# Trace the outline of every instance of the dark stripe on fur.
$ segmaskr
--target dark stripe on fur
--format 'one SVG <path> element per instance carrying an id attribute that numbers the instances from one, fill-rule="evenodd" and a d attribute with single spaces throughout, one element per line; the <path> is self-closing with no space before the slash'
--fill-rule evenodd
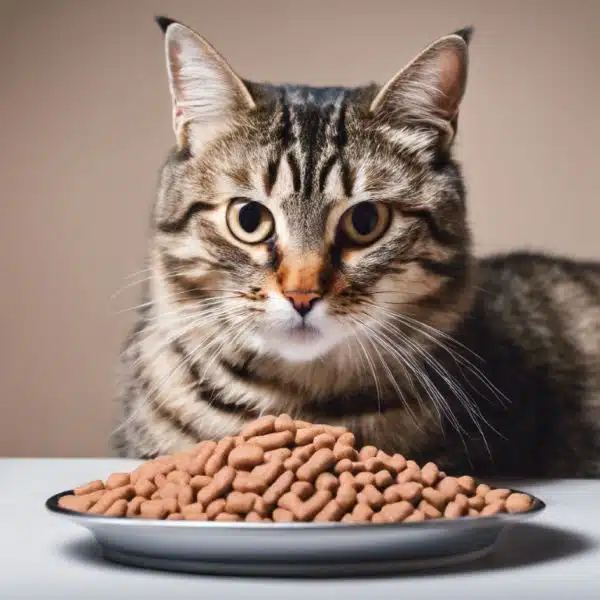
<path id="1" fill-rule="evenodd" d="M 213 210 L 217 207 L 214 205 L 202 202 L 196 202 L 189 206 L 185 213 L 177 219 L 172 221 L 166 221 L 158 223 L 158 228 L 161 232 L 170 234 L 179 233 L 184 230 L 191 218 L 196 214 L 200 212 L 204 212 Z"/>
<path id="2" fill-rule="evenodd" d="M 448 246 L 454 246 L 461 241 L 459 237 L 448 231 L 443 229 L 431 211 L 424 209 L 419 210 L 401 210 L 401 212 L 404 216 L 418 218 L 426 225 L 427 229 L 431 235 L 438 243 Z"/>
<path id="3" fill-rule="evenodd" d="M 299 193 L 301 188 L 301 179 L 300 168 L 294 154 L 289 151 L 286 155 L 286 159 L 292 174 L 293 184 L 293 188 L 295 193 Z"/>
<path id="4" fill-rule="evenodd" d="M 269 161 L 268 165 L 267 170 L 264 175 L 264 180 L 265 192 L 267 196 L 270 196 L 272 190 L 276 182 L 280 163 L 281 159 L 281 155 L 275 160 Z"/>
<path id="5" fill-rule="evenodd" d="M 321 170 L 319 177 L 319 192 L 323 193 L 329 174 L 331 171 L 337 160 L 337 155 L 333 154 L 327 161 Z"/>

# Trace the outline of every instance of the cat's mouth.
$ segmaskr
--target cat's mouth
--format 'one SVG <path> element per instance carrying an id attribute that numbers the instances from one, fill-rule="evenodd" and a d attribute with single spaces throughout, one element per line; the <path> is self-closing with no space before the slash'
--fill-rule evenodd
<path id="1" fill-rule="evenodd" d="M 303 322 L 297 325 L 292 327 L 286 332 L 291 339 L 297 341 L 308 341 L 316 338 L 320 336 L 321 334 L 320 330 L 310 325 L 303 321 Z"/>

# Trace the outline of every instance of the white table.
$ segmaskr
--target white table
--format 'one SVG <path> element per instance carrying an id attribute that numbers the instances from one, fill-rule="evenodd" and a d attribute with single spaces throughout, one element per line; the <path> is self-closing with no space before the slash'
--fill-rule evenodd
<path id="1" fill-rule="evenodd" d="M 62 600 L 117 599 L 241 599 L 282 600 L 329 598 L 386 600 L 407 598 L 486 599 L 600 599 L 600 481 L 560 481 L 549 483 L 519 483 L 518 487 L 542 497 L 548 508 L 532 522 L 513 527 L 503 539 L 494 554 L 480 562 L 442 573 L 358 579 L 307 580 L 212 577 L 140 570 L 104 562 L 88 530 L 45 512 L 44 501 L 51 495 L 92 479 L 105 477 L 112 472 L 129 470 L 137 466 L 137 461 L 73 459 L 0 459 L 0 600 L 58 598 Z"/>

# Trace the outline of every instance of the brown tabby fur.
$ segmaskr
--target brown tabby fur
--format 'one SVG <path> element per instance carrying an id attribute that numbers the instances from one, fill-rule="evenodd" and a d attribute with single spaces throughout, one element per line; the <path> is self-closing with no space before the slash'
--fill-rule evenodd
<path id="1" fill-rule="evenodd" d="M 200 440 L 234 434 L 249 420 L 266 413 L 288 413 L 303 419 L 348 425 L 362 440 L 419 460 L 435 460 L 449 470 L 511 476 L 596 476 L 600 466 L 600 265 L 525 253 L 479 259 L 472 255 L 462 175 L 452 153 L 459 103 L 465 88 L 469 29 L 435 43 L 383 88 L 374 84 L 353 89 L 258 84 L 240 80 L 211 46 L 188 29 L 167 19 L 158 19 L 167 39 L 177 143 L 162 169 L 148 266 L 150 275 L 136 325 L 123 351 L 121 401 L 124 412 L 114 443 L 122 456 L 149 457 L 184 449 Z M 339 242 L 339 219 L 357 201 L 388 202 L 394 216 L 385 234 L 370 246 L 358 248 Z M 275 234 L 264 243 L 249 245 L 238 241 L 227 229 L 225 211 L 230 199 L 241 197 L 264 203 L 275 217 Z M 287 290 L 317 291 L 321 299 L 304 320 L 319 333 L 291 332 L 292 319 L 300 319 L 282 294 Z M 186 72 L 186 51 L 195 57 Z"/>

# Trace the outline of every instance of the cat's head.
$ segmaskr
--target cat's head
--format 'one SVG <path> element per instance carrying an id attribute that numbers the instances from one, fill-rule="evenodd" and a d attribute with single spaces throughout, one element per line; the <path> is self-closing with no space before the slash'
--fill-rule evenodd
<path id="1" fill-rule="evenodd" d="M 182 328 L 221 321 L 228 337 L 261 352 L 295 362 L 312 361 L 345 344 L 369 344 L 382 349 L 403 339 L 408 346 L 418 330 L 451 329 L 469 298 L 470 246 L 461 173 L 451 154 L 460 104 L 465 90 L 470 28 L 445 36 L 429 46 L 383 86 L 371 85 L 350 89 L 267 85 L 242 80 L 208 42 L 186 26 L 165 18 L 157 19 L 164 32 L 176 143 L 162 171 L 154 218 L 155 227 L 154 264 L 173 313 L 183 315 Z"/>

